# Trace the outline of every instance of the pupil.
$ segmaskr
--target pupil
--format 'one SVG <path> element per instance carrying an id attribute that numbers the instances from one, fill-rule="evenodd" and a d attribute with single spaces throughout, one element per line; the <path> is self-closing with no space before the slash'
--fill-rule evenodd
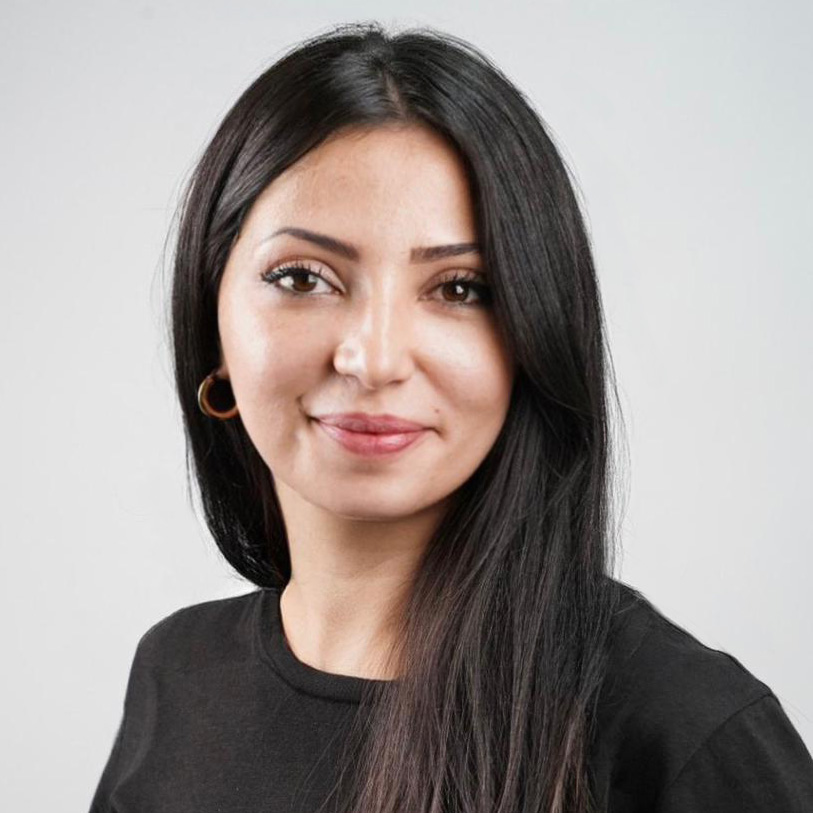
<path id="1" fill-rule="evenodd" d="M 456 282 L 450 283 L 458 294 L 462 291 L 462 298 L 465 299 L 466 290 L 465 287 L 465 283 L 458 281 Z"/>
<path id="2" fill-rule="evenodd" d="M 309 272 L 300 271 L 293 274 L 294 283 L 295 285 L 299 282 L 307 285 L 306 281 L 310 274 Z"/>

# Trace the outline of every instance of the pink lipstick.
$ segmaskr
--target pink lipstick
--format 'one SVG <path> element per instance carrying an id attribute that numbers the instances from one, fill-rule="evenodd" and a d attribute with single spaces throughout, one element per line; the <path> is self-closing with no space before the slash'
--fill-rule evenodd
<path id="1" fill-rule="evenodd" d="M 405 449 L 427 434 L 431 430 L 419 423 L 390 415 L 370 415 L 363 413 L 335 413 L 316 417 L 318 424 L 327 435 L 339 443 L 348 451 L 364 456 L 376 456 L 389 455 Z"/>

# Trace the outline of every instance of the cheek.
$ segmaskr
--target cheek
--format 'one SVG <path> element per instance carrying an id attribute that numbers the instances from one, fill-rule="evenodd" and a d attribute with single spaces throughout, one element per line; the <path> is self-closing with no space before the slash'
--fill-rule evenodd
<path id="1" fill-rule="evenodd" d="M 287 326 L 279 319 L 271 320 L 267 313 L 261 316 L 243 308 L 239 320 L 223 319 L 221 323 L 221 343 L 232 386 L 247 432 L 259 449 L 267 448 L 283 439 L 290 443 L 295 439 L 293 433 L 303 421 L 300 399 L 315 384 L 307 378 L 315 373 L 314 359 L 318 349 L 312 345 L 309 332 Z"/>
<path id="2" fill-rule="evenodd" d="M 513 380 L 512 364 L 498 341 L 495 332 L 483 331 L 468 334 L 465 341 L 446 341 L 438 344 L 436 357 L 443 366 L 444 373 L 442 379 L 446 397 L 457 417 L 471 426 L 486 428 L 496 423 L 501 425 L 508 407 Z"/>

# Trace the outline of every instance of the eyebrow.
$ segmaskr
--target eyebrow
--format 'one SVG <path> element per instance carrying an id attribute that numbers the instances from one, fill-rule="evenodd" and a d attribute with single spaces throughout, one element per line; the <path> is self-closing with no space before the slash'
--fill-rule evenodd
<path id="1" fill-rule="evenodd" d="M 287 234 L 300 239 L 308 241 L 352 261 L 358 261 L 360 257 L 360 251 L 356 246 L 339 240 L 333 237 L 297 227 L 282 227 L 260 241 L 259 245 L 281 234 Z M 465 254 L 480 253 L 480 248 L 478 244 L 473 242 L 466 242 L 453 244 L 417 247 L 412 248 L 410 254 L 410 263 L 425 263 Z"/>

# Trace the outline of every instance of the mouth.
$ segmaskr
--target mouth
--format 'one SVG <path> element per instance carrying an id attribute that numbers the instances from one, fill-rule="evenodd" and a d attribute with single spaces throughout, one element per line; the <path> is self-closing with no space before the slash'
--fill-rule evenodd
<path id="1" fill-rule="evenodd" d="M 408 431 L 357 431 L 313 418 L 326 436 L 336 442 L 344 449 L 354 454 L 367 457 L 386 456 L 391 456 L 412 446 L 419 440 L 427 435 L 430 430 L 426 428 L 412 429 Z"/>
<path id="2" fill-rule="evenodd" d="M 407 433 L 428 428 L 423 424 L 394 415 L 386 413 L 372 414 L 361 412 L 348 412 L 344 413 L 331 413 L 312 416 L 324 423 L 359 433 L 380 434 L 396 434 Z"/>

